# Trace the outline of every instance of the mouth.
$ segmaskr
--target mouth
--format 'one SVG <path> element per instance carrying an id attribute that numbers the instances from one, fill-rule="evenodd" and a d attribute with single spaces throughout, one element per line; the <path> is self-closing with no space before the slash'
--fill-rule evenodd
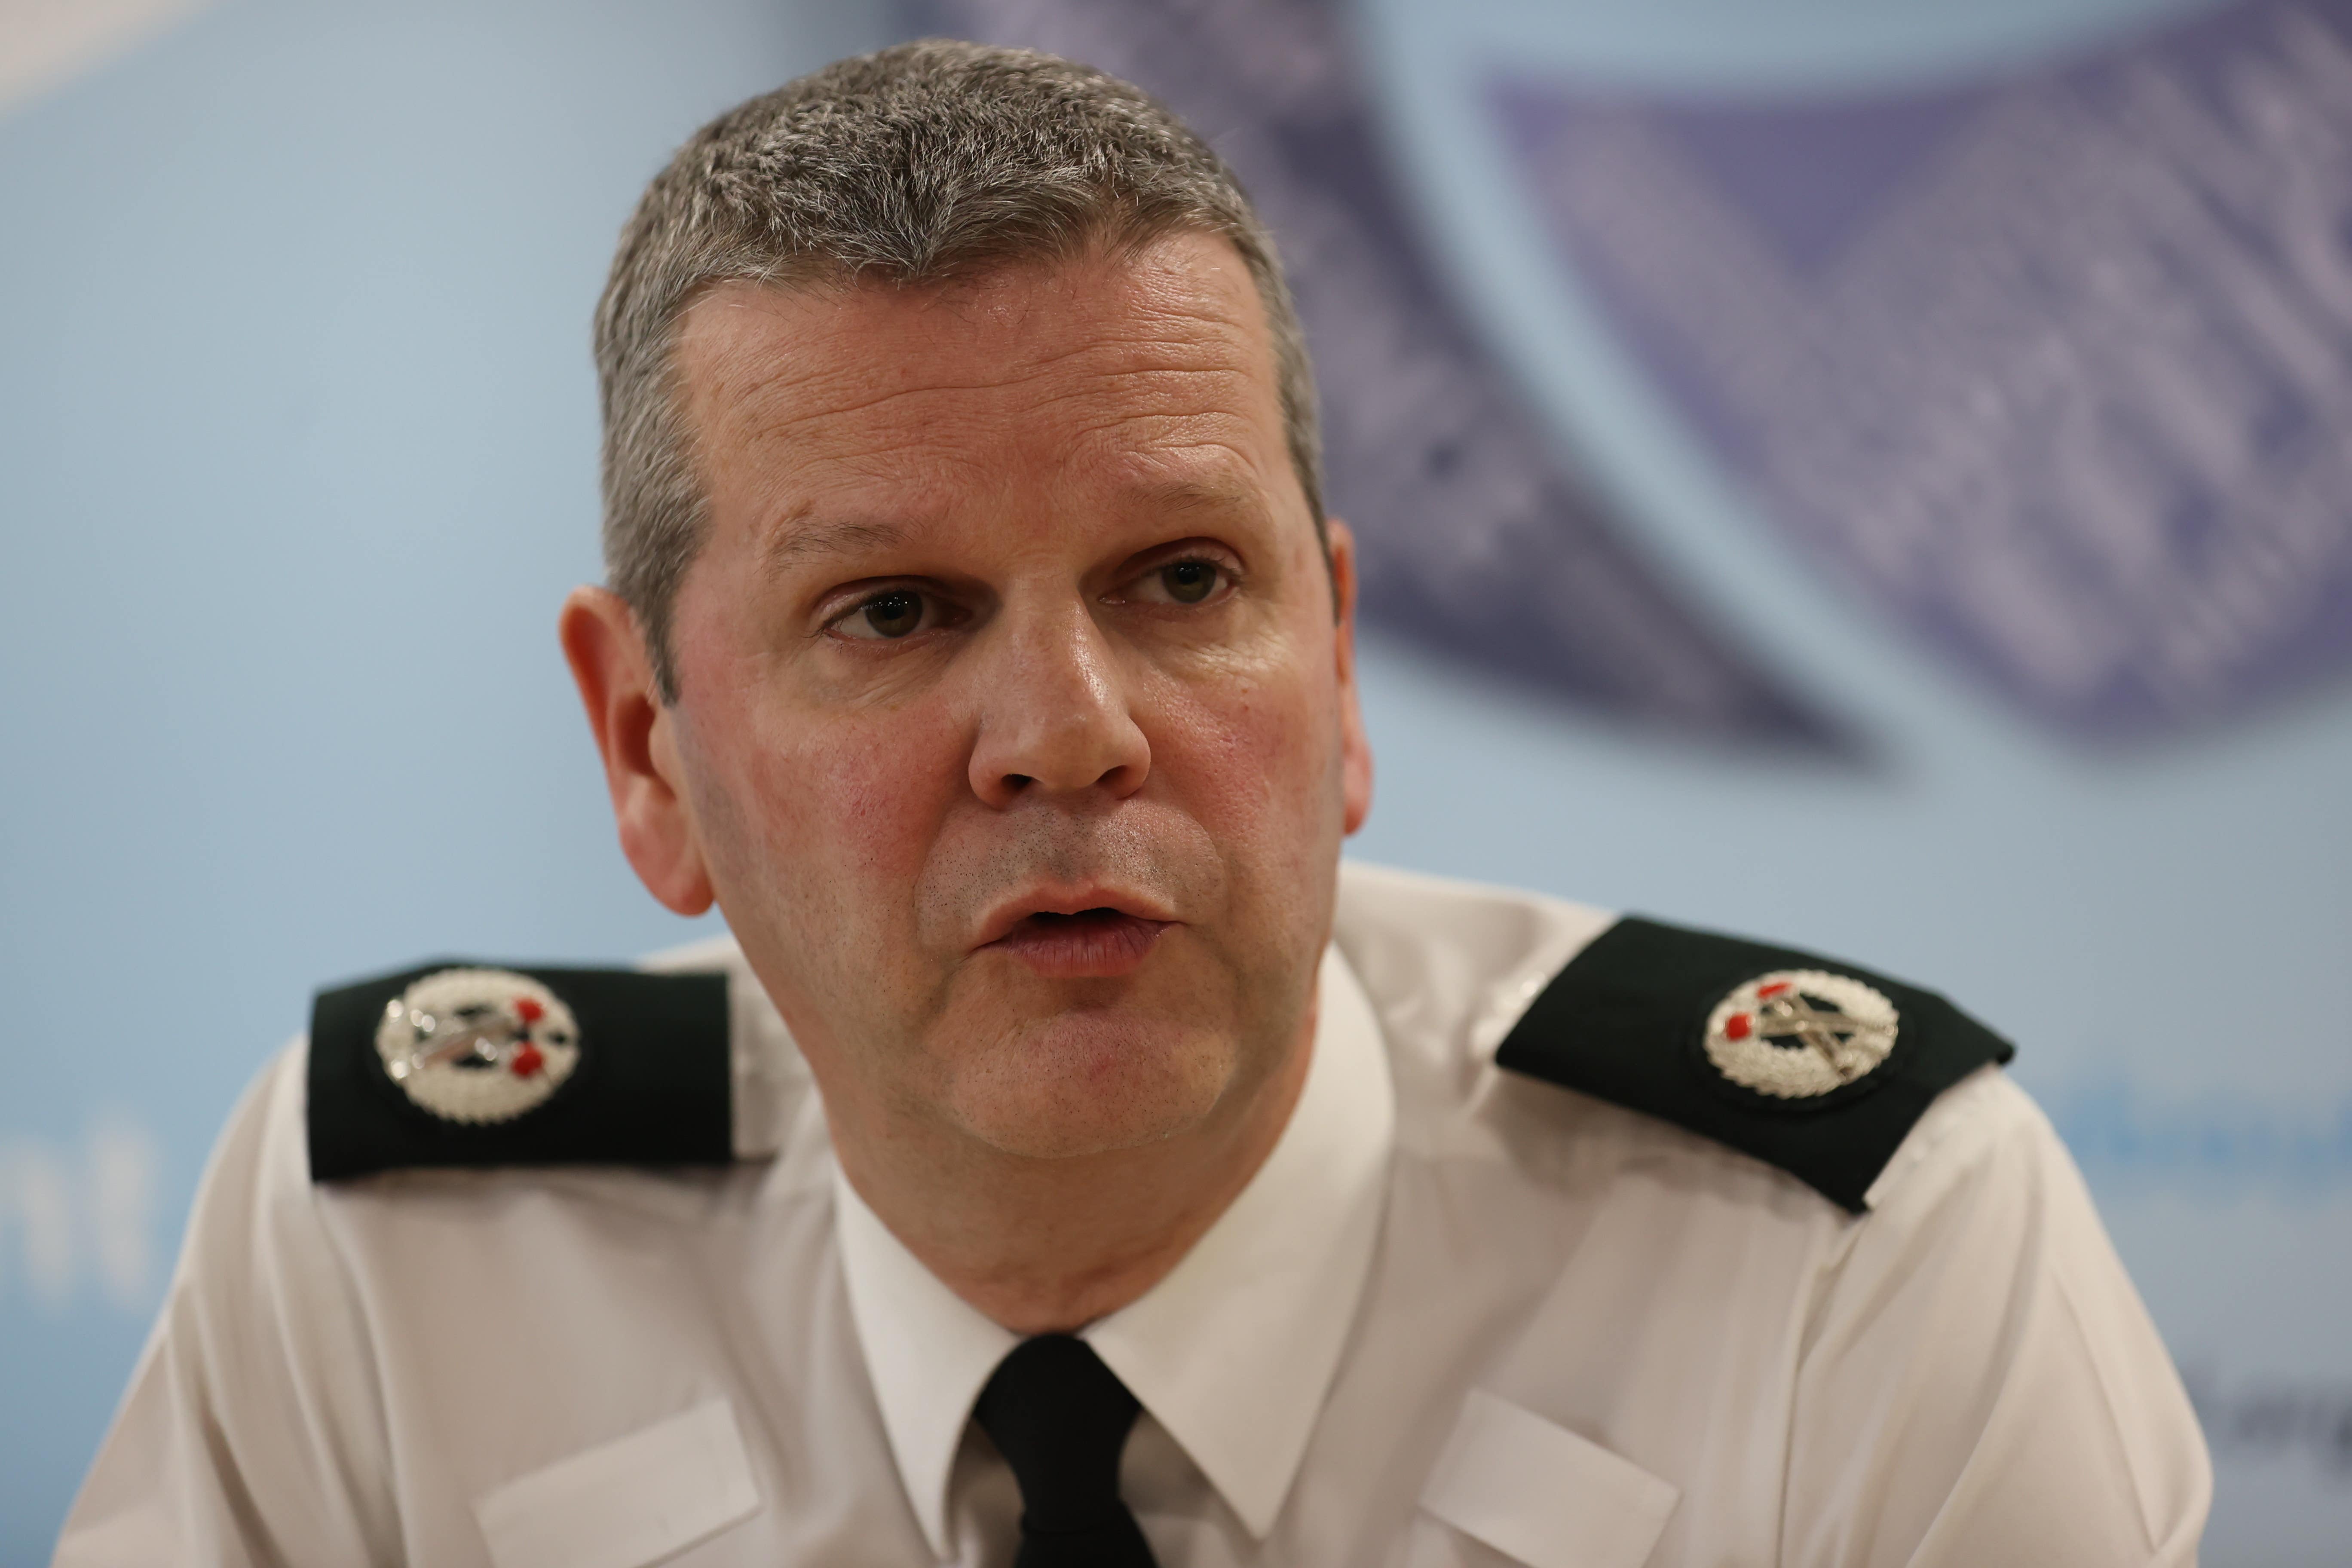
<path id="1" fill-rule="evenodd" d="M 977 951 L 998 950 L 1020 961 L 1044 978 L 1110 978 L 1129 974 L 1142 964 L 1163 932 L 1175 923 L 1106 902 L 1072 909 L 1035 908 L 989 922 L 1000 932 Z"/>

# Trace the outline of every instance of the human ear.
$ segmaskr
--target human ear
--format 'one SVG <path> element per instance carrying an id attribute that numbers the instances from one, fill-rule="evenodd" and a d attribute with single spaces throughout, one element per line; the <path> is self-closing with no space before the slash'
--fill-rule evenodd
<path id="1" fill-rule="evenodd" d="M 1357 589 L 1352 531 L 1341 521 L 1333 518 L 1327 522 L 1327 545 L 1337 611 L 1334 653 L 1341 729 L 1343 823 L 1346 835 L 1357 833 L 1368 817 L 1372 797 L 1373 761 L 1360 710 L 1353 645 Z"/>
<path id="2" fill-rule="evenodd" d="M 685 795 L 671 706 L 661 700 L 636 618 L 624 601 L 607 589 L 582 586 L 570 593 L 560 614 L 560 637 L 604 763 L 622 848 L 642 882 L 658 901 L 681 916 L 699 915 L 713 904 L 712 886 Z"/>

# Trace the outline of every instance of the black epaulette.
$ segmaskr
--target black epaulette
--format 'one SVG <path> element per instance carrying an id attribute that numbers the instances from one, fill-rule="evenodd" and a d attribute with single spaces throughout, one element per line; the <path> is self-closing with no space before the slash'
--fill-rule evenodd
<path id="1" fill-rule="evenodd" d="M 2014 1047 L 1937 994 L 1805 952 L 1626 917 L 1591 943 L 1551 981 L 1497 1049 L 1497 1065 L 1673 1122 L 1788 1171 L 1849 1211 L 1864 1212 L 1867 1190 L 1939 1092 L 1982 1065 L 2010 1061 Z"/>
<path id="2" fill-rule="evenodd" d="M 536 966 L 523 969 L 446 961 L 322 992 L 314 1000 L 308 1058 L 307 1138 L 313 1181 L 331 1181 L 405 1167 L 582 1163 L 709 1164 L 732 1161 L 728 982 L 721 973 L 669 973 Z"/>

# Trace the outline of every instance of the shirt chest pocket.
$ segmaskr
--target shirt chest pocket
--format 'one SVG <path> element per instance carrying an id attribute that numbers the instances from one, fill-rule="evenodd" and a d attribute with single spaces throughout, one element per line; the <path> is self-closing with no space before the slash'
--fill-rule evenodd
<path id="1" fill-rule="evenodd" d="M 761 1503 L 730 1403 L 717 1397 L 678 1415 L 500 1485 L 472 1505 L 496 1568 L 646 1568 L 756 1513 Z"/>
<path id="2" fill-rule="evenodd" d="M 1678 1488 L 1554 1423 L 1483 1391 L 1473 1390 L 1420 1498 L 1422 1510 L 1460 1535 L 1427 1529 L 1409 1557 L 1414 1567 L 1516 1563 L 1530 1568 L 1638 1568 L 1649 1559 L 1680 1496 Z"/>

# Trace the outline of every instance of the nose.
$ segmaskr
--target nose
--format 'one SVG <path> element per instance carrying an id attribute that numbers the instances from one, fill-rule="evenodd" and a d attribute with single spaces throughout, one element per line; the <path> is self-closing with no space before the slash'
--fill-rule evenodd
<path id="1" fill-rule="evenodd" d="M 1150 766 L 1150 744 L 1134 714 L 1129 690 L 1101 630 L 1083 605 L 1068 605 L 1051 614 L 1006 616 L 997 656 L 979 669 L 981 719 L 969 765 L 971 787 L 982 800 L 1001 809 L 1035 794 L 1072 796 L 1097 790 L 1113 799 L 1126 798 L 1142 786 Z"/>

